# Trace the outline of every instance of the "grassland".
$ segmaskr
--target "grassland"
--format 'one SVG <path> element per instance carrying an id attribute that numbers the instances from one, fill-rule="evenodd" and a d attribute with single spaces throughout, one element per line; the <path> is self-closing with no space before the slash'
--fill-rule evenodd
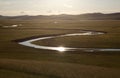
<path id="1" fill-rule="evenodd" d="M 98 52 L 92 53 L 85 53 L 81 51 L 71 52 L 60 53 L 56 51 L 42 50 L 23 46 L 18 44 L 19 43 L 14 42 L 14 40 L 28 38 L 26 37 L 45 35 L 66 33 L 79 32 L 78 28 L 79 29 L 86 30 L 104 31 L 108 33 L 107 34 L 98 36 L 89 36 L 69 37 L 53 39 L 52 39 L 46 42 L 46 40 L 41 42 L 42 41 L 34 42 L 37 44 L 59 46 L 81 47 L 93 47 L 116 48 L 120 48 L 120 21 L 109 20 L 105 21 L 93 21 L 65 20 L 42 20 L 22 21 L 1 20 L 0 21 L 0 72 L 0 78 L 52 78 L 120 78 L 119 71 L 120 73 L 120 53 L 118 52 L 114 52 L 96 53 Z M 10 25 L 13 24 L 21 24 L 23 25 L 17 28 L 2 28 L 3 25 Z M 54 23 L 54 21 L 56 21 L 59 23 Z M 74 29 L 78 29 L 77 30 L 72 30 Z"/>

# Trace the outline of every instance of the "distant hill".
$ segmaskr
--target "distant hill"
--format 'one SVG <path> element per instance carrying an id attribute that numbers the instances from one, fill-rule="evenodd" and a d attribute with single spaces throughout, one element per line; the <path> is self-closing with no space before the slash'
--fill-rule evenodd
<path id="1" fill-rule="evenodd" d="M 53 19 L 68 20 L 120 20 L 120 13 L 112 13 L 108 14 L 98 13 L 87 13 L 87 14 L 73 15 L 62 14 L 60 15 L 48 15 L 50 16 L 45 15 L 47 16 L 43 15 L 31 16 L 27 15 L 21 16 L 4 16 L 0 15 L 0 20 L 6 19 L 19 20 L 27 20 L 42 19 Z"/>
<path id="2" fill-rule="evenodd" d="M 79 16 L 83 19 L 94 20 L 120 20 L 120 13 L 112 13 L 108 14 L 98 13 L 89 13 L 87 14 L 83 14 Z"/>

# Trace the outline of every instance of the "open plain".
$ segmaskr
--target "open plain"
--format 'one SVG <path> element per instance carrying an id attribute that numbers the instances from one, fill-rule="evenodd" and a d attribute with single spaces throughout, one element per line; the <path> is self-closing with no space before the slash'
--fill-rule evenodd
<path id="1" fill-rule="evenodd" d="M 53 50 L 37 49 L 25 46 L 18 44 L 18 41 L 23 41 L 38 37 L 45 37 L 54 35 L 63 34 L 77 33 L 83 31 L 95 31 L 104 32 L 105 34 L 100 35 L 96 35 L 88 36 L 90 35 L 76 36 L 71 36 L 54 38 L 38 41 L 33 42 L 34 44 L 48 46 L 64 47 L 91 48 L 101 48 L 120 49 L 120 21 L 118 20 L 31 20 L 27 21 L 15 20 L 0 20 L 0 78 L 120 78 L 120 51 L 107 51 L 103 52 L 97 51 L 87 52 L 79 50 L 73 51 L 65 51 L 61 52 Z M 6 27 L 3 26 L 8 26 Z"/>

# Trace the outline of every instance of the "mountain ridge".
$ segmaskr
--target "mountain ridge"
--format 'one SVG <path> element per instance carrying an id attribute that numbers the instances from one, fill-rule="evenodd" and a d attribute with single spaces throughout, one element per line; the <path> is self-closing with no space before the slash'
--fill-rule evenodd
<path id="1" fill-rule="evenodd" d="M 4 16 L 0 15 L 0 20 L 4 19 L 8 19 L 21 20 L 26 20 L 41 19 L 59 19 L 64 20 L 62 19 L 67 20 L 76 20 L 74 19 L 83 20 L 120 20 L 120 12 L 115 12 L 117 13 L 111 13 L 107 14 L 101 13 L 89 13 L 83 14 L 73 15 L 67 14 L 53 15 L 35 15 L 37 16 L 28 15 L 14 16 Z"/>

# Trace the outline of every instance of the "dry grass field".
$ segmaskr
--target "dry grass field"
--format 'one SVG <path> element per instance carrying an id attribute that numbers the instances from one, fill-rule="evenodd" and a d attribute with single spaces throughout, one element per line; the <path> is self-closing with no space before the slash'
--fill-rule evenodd
<path id="1" fill-rule="evenodd" d="M 106 34 L 97 36 L 81 36 L 69 37 L 59 38 L 34 42 L 36 44 L 54 46 L 59 46 L 80 47 L 90 47 L 97 48 L 101 47 L 106 48 L 120 48 L 120 21 L 110 20 L 102 21 L 104 20 L 98 21 L 100 20 L 89 21 L 85 20 L 49 20 L 39 20 L 25 21 L 5 20 L 0 20 L 0 78 L 120 78 L 120 52 L 93 52 L 93 53 L 78 51 L 60 53 L 56 51 L 37 49 L 36 49 L 24 46 L 18 44 L 15 40 L 27 38 L 34 36 L 49 35 L 56 34 L 71 33 L 78 32 L 81 30 L 90 30 L 107 32 Z M 3 26 L 8 25 L 12 25 L 15 24 L 22 24 L 22 26 L 19 26 L 15 28 L 3 28 Z M 59 22 L 55 24 L 55 21 Z"/>

